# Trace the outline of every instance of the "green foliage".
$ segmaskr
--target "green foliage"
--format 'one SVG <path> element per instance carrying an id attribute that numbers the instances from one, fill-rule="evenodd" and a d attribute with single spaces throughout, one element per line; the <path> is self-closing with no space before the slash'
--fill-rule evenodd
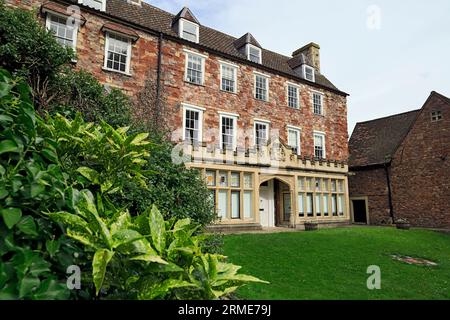
<path id="1" fill-rule="evenodd" d="M 108 91 L 98 81 L 94 76 L 83 70 L 77 71 L 67 68 L 63 72 L 58 75 L 54 82 L 51 83 L 49 90 L 52 96 L 48 109 L 52 113 L 59 112 L 70 118 L 74 118 L 77 112 L 81 113 L 84 119 L 89 122 L 100 123 L 103 121 L 114 127 L 122 127 L 129 126 L 131 122 L 131 103 L 129 98 L 121 91 L 115 88 Z"/>
<path id="2" fill-rule="evenodd" d="M 149 185 L 147 189 L 143 189 L 134 183 L 130 182 L 126 183 L 123 194 L 115 199 L 119 206 L 126 206 L 133 212 L 142 212 L 151 205 L 155 204 L 167 219 L 174 217 L 180 219 L 189 218 L 203 226 L 210 224 L 215 221 L 216 215 L 214 205 L 210 198 L 210 193 L 203 179 L 198 171 L 194 169 L 189 169 L 184 166 L 173 163 L 171 155 L 173 146 L 170 142 L 166 142 L 162 139 L 153 138 L 154 143 L 148 146 L 150 156 L 145 168 L 154 174 L 148 176 Z"/>
<path id="3" fill-rule="evenodd" d="M 48 79 L 52 79 L 60 71 L 61 67 L 69 63 L 74 57 L 72 49 L 67 48 L 60 45 L 56 42 L 52 34 L 47 31 L 44 26 L 35 19 L 35 13 L 18 9 L 7 9 L 1 1 L 0 6 L 0 66 L 13 73 L 24 77 L 33 89 L 33 93 L 37 93 Z"/>
<path id="4" fill-rule="evenodd" d="M 63 171 L 71 177 L 77 177 L 73 187 L 97 189 L 105 194 L 113 194 L 122 191 L 124 184 L 131 181 L 137 184 L 141 188 L 146 188 L 148 171 L 144 171 L 143 167 L 149 155 L 147 148 L 150 143 L 147 139 L 148 134 L 143 133 L 127 134 L 128 128 L 115 129 L 104 121 L 99 125 L 85 122 L 79 113 L 72 121 L 58 114 L 47 118 L 47 124 L 41 129 L 57 143 L 57 151 L 61 158 L 60 165 Z"/>
<path id="5" fill-rule="evenodd" d="M 41 210 L 54 209 L 61 203 L 67 179 L 58 165 L 52 141 L 40 136 L 38 132 L 39 119 L 35 117 L 29 94 L 28 86 L 24 82 L 11 80 L 9 73 L 0 69 L 0 216 L 0 239 L 0 299 L 66 299 L 70 295 L 64 283 L 65 263 L 74 264 L 72 253 L 77 249 L 72 248 L 73 241 L 64 236 L 54 224 L 40 214 Z"/>
<path id="6" fill-rule="evenodd" d="M 75 207 L 76 215 L 68 212 L 48 213 L 50 217 L 67 228 L 67 234 L 84 245 L 95 254 L 92 263 L 92 277 L 97 293 L 109 298 L 146 299 L 217 299 L 229 294 L 244 284 L 250 282 L 264 282 L 256 278 L 238 273 L 240 267 L 225 262 L 223 256 L 203 253 L 200 246 L 200 237 L 194 235 L 198 227 L 192 224 L 190 219 L 165 221 L 158 209 L 154 206 L 137 217 L 132 217 L 128 211 L 122 211 L 112 208 L 106 209 L 98 196 L 96 202 L 91 192 L 84 190 L 76 195 L 77 203 Z"/>

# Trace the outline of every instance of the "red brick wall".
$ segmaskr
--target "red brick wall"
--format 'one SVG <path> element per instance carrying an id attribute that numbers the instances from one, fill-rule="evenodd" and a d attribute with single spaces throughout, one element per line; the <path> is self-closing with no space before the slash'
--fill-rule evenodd
<path id="1" fill-rule="evenodd" d="M 253 71 L 261 71 L 241 64 L 238 73 L 238 94 L 220 92 L 219 66 L 218 57 L 206 52 L 200 52 L 209 56 L 206 62 L 204 87 L 184 83 L 185 61 L 184 45 L 171 41 L 163 41 L 163 66 L 162 79 L 167 100 L 167 110 L 170 115 L 169 123 L 172 131 L 182 127 L 182 110 L 179 106 L 181 102 L 197 105 L 207 109 L 204 116 L 204 141 L 211 142 L 215 139 L 205 136 L 208 129 L 219 130 L 219 111 L 238 113 L 240 117 L 238 123 L 239 130 L 253 132 L 253 118 L 259 118 L 271 120 L 271 130 L 279 130 L 282 141 L 287 142 L 287 124 L 302 128 L 301 137 L 302 155 L 312 157 L 314 153 L 313 130 L 326 132 L 326 146 L 327 158 L 331 160 L 347 161 L 348 155 L 347 109 L 345 97 L 323 90 L 317 90 L 325 93 L 324 102 L 325 117 L 313 114 L 311 91 L 316 89 L 307 85 L 298 83 L 301 88 L 301 107 L 299 111 L 287 107 L 286 94 L 286 81 L 293 81 L 274 74 L 262 72 L 271 76 L 269 102 L 260 102 L 253 98 L 254 78 Z M 79 30 L 77 51 L 78 57 L 77 68 L 82 68 L 94 74 L 102 83 L 121 88 L 134 97 L 141 91 L 148 76 L 156 77 L 157 55 L 157 37 L 138 31 L 140 38 L 132 47 L 131 76 L 102 70 L 104 59 L 104 36 L 100 29 L 107 20 L 83 11 L 82 13 L 88 22 Z M 36 7 L 47 1 L 38 0 L 22 1 L 6 0 L 7 3 L 30 8 L 30 4 Z M 238 145 L 246 146 L 242 138 Z M 252 145 L 251 140 L 246 145 Z"/>
<path id="2" fill-rule="evenodd" d="M 370 220 L 370 224 L 376 225 L 390 223 L 389 204 L 388 191 L 386 179 L 385 168 L 377 168 L 375 169 L 370 169 L 359 171 L 352 171 L 349 177 L 349 189 L 350 197 L 368 196 L 368 203 Z"/>
<path id="3" fill-rule="evenodd" d="M 424 107 L 415 124 L 395 155 L 393 163 L 392 174 L 394 209 L 397 217 L 403 217 L 409 219 L 413 225 L 428 227 L 450 228 L 450 104 L 434 94 Z M 443 116 L 443 120 L 438 122 L 431 122 L 431 111 L 440 110 Z"/>

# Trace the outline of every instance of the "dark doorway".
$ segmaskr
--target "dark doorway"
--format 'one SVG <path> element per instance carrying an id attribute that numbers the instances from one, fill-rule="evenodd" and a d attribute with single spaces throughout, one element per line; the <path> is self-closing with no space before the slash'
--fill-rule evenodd
<path id="1" fill-rule="evenodd" d="M 353 206 L 354 223 L 365 224 L 367 224 L 367 213 L 366 200 L 352 200 Z"/>

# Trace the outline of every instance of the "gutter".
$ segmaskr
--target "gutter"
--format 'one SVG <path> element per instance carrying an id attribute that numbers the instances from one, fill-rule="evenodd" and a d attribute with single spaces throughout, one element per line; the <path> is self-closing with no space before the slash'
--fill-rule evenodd
<path id="1" fill-rule="evenodd" d="M 389 159 L 389 161 L 385 163 L 384 168 L 386 176 L 386 180 L 388 189 L 388 193 L 389 211 L 390 217 L 392 218 L 392 222 L 395 223 L 395 218 L 393 205 L 392 194 L 391 181 L 390 172 L 389 168 L 391 167 L 391 162 Z"/>
<path id="2" fill-rule="evenodd" d="M 162 62 L 162 49 L 163 37 L 163 33 L 159 33 L 158 48 L 158 53 L 157 72 L 157 76 L 156 95 L 156 99 L 157 99 L 156 103 L 156 107 L 159 117 L 160 109 L 160 104 L 161 86 L 161 82 Z"/>

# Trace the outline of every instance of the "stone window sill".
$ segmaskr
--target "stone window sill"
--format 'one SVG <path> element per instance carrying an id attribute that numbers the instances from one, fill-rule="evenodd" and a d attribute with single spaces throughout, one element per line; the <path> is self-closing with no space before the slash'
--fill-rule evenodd
<path id="1" fill-rule="evenodd" d="M 116 70 L 107 68 L 106 67 L 102 67 L 102 70 L 106 72 L 116 73 L 119 74 L 124 75 L 130 77 L 132 77 L 132 74 L 129 73 Z"/>

